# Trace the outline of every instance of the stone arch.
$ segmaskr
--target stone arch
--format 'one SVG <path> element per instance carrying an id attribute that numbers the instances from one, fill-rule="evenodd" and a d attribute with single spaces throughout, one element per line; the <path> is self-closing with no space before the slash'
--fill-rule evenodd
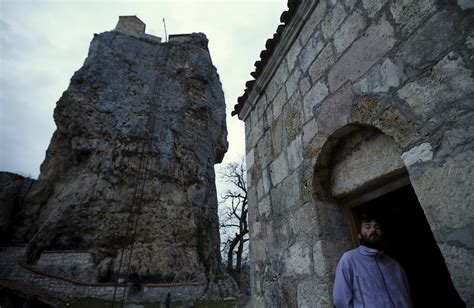
<path id="1" fill-rule="evenodd" d="M 330 276 L 334 274 L 335 266 L 341 254 L 355 245 L 357 229 L 356 216 L 368 208 L 382 212 L 388 217 L 397 210 L 409 210 L 410 216 L 414 215 L 410 226 L 415 226 L 419 222 L 419 228 L 413 232 L 420 231 L 423 246 L 434 261 L 428 265 L 417 267 L 425 262 L 407 255 L 410 250 L 399 245 L 408 237 L 403 237 L 399 227 L 394 227 L 400 220 L 403 214 L 394 215 L 398 218 L 390 218 L 387 227 L 391 224 L 391 239 L 394 255 L 399 254 L 397 259 L 404 267 L 417 288 L 428 281 L 433 288 L 439 291 L 446 290 L 447 297 L 446 302 L 461 303 L 460 298 L 454 287 L 444 259 L 433 236 L 431 225 L 427 221 L 418 196 L 414 191 L 408 176 L 408 171 L 401 157 L 403 150 L 395 140 L 374 126 L 355 124 L 348 124 L 335 131 L 326 139 L 316 160 L 313 177 L 313 199 L 319 219 L 319 230 L 321 235 L 319 256 L 328 267 Z M 419 288 L 414 298 L 415 304 L 433 299 Z M 407 201 L 410 206 L 400 205 L 399 201 Z M 412 277 L 429 277 L 424 280 L 417 280 Z M 416 244 L 415 241 L 407 241 L 408 246 Z M 422 251 L 419 247 L 416 255 L 422 255 Z M 422 275 L 429 271 L 432 276 Z"/>
<path id="2" fill-rule="evenodd" d="M 407 172 L 401 158 L 402 150 L 393 139 L 374 126 L 359 124 L 348 124 L 333 132 L 326 140 L 316 160 L 313 179 L 313 191 L 315 199 L 329 202 L 347 198 L 375 185 L 379 182 L 383 182 Z M 346 173 L 346 177 L 353 177 L 352 182 L 344 178 L 343 170 L 344 166 L 349 167 L 353 168 L 346 170 L 352 174 Z M 364 167 L 371 167 L 371 172 L 365 172 Z M 359 177 L 354 177 L 357 172 Z"/>

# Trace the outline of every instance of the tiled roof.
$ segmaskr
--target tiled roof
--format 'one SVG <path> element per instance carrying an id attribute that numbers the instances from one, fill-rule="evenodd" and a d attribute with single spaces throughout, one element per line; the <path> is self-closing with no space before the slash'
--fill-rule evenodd
<path id="1" fill-rule="evenodd" d="M 249 74 L 255 79 L 250 80 L 245 83 L 246 88 L 243 95 L 237 99 L 238 103 L 235 105 L 231 115 L 233 116 L 238 114 L 240 112 L 246 101 L 250 92 L 251 92 L 256 81 L 261 74 L 263 70 L 270 58 L 275 48 L 278 43 L 283 32 L 287 24 L 289 24 L 293 17 L 301 0 L 288 0 L 287 5 L 288 9 L 281 14 L 280 19 L 281 24 L 277 27 L 276 32 L 273 36 L 274 37 L 267 40 L 265 45 L 265 49 L 261 51 L 260 56 L 260 60 L 255 62 L 255 71 Z"/>

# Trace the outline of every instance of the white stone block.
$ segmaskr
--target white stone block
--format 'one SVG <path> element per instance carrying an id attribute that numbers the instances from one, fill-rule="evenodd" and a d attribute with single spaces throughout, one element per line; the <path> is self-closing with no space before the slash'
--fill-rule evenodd
<path id="1" fill-rule="evenodd" d="M 246 166 L 247 170 L 250 170 L 254 163 L 254 148 L 253 148 L 247 153 L 246 158 Z"/>
<path id="2" fill-rule="evenodd" d="M 304 120 L 305 122 L 314 117 L 313 108 L 321 102 L 327 97 L 329 91 L 327 87 L 324 82 L 321 81 L 316 83 L 306 95 L 303 100 Z"/>
<path id="3" fill-rule="evenodd" d="M 270 165 L 271 180 L 272 180 L 273 185 L 278 185 L 282 180 L 288 176 L 289 170 L 288 172 L 288 167 L 284 153 L 283 151 Z"/>
<path id="4" fill-rule="evenodd" d="M 356 92 L 362 94 L 373 93 L 388 92 L 391 87 L 398 87 L 401 80 L 405 78 L 403 71 L 393 63 L 390 59 L 386 59 L 382 64 L 376 66 L 363 78 L 358 81 L 353 87 Z"/>
<path id="5" fill-rule="evenodd" d="M 422 144 L 414 147 L 408 151 L 403 153 L 401 157 L 407 167 L 409 167 L 416 163 L 421 162 L 428 161 L 432 160 L 433 156 L 433 151 L 432 146 L 428 143 L 424 143 Z"/>
<path id="6" fill-rule="evenodd" d="M 301 142 L 302 137 L 303 136 L 299 135 L 292 141 L 287 149 L 288 164 L 291 171 L 295 170 L 300 166 L 303 161 L 303 155 L 302 140 Z"/>
<path id="7" fill-rule="evenodd" d="M 317 123 L 313 117 L 312 119 L 305 124 L 302 129 L 303 133 L 302 138 L 303 147 L 306 147 L 310 142 L 316 134 L 318 132 L 318 128 Z"/>

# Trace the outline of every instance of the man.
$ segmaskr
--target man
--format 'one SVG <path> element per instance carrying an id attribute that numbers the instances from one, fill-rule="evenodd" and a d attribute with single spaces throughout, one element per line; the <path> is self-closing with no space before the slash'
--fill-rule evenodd
<path id="1" fill-rule="evenodd" d="M 361 245 L 357 248 L 344 253 L 339 262 L 336 269 L 336 275 L 333 293 L 333 300 L 337 308 L 352 307 L 356 308 L 360 307 L 369 308 L 383 308 L 388 307 L 397 308 L 412 307 L 407 279 L 404 271 L 395 260 L 383 254 L 381 250 L 382 242 L 382 231 L 379 222 L 376 218 L 367 215 L 363 215 L 360 231 L 358 235 Z"/>

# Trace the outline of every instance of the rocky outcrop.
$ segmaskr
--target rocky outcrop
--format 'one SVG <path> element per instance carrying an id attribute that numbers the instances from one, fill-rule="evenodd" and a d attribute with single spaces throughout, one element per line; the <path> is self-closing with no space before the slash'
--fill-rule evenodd
<path id="1" fill-rule="evenodd" d="M 6 243 L 11 242 L 12 233 L 14 228 L 14 221 L 18 220 L 19 216 L 21 213 L 25 198 L 34 182 L 32 179 L 23 177 L 23 176 L 7 172 L 0 172 L 0 243 Z"/>
<path id="2" fill-rule="evenodd" d="M 233 289 L 221 275 L 216 191 L 215 186 L 214 164 L 221 162 L 227 150 L 224 97 L 218 74 L 212 64 L 205 35 L 201 34 L 171 36 L 169 42 L 162 43 L 147 36 L 130 35 L 117 30 L 95 35 L 83 67 L 75 73 L 68 88 L 58 102 L 54 114 L 57 129 L 53 136 L 37 183 L 24 202 L 31 210 L 27 218 L 17 222 L 12 240 L 29 239 L 28 254 L 48 250 L 85 250 L 93 253 L 100 281 L 106 281 L 119 276 L 133 276 L 145 281 L 165 281 L 190 279 L 208 281 L 208 293 L 213 296 Z"/>

